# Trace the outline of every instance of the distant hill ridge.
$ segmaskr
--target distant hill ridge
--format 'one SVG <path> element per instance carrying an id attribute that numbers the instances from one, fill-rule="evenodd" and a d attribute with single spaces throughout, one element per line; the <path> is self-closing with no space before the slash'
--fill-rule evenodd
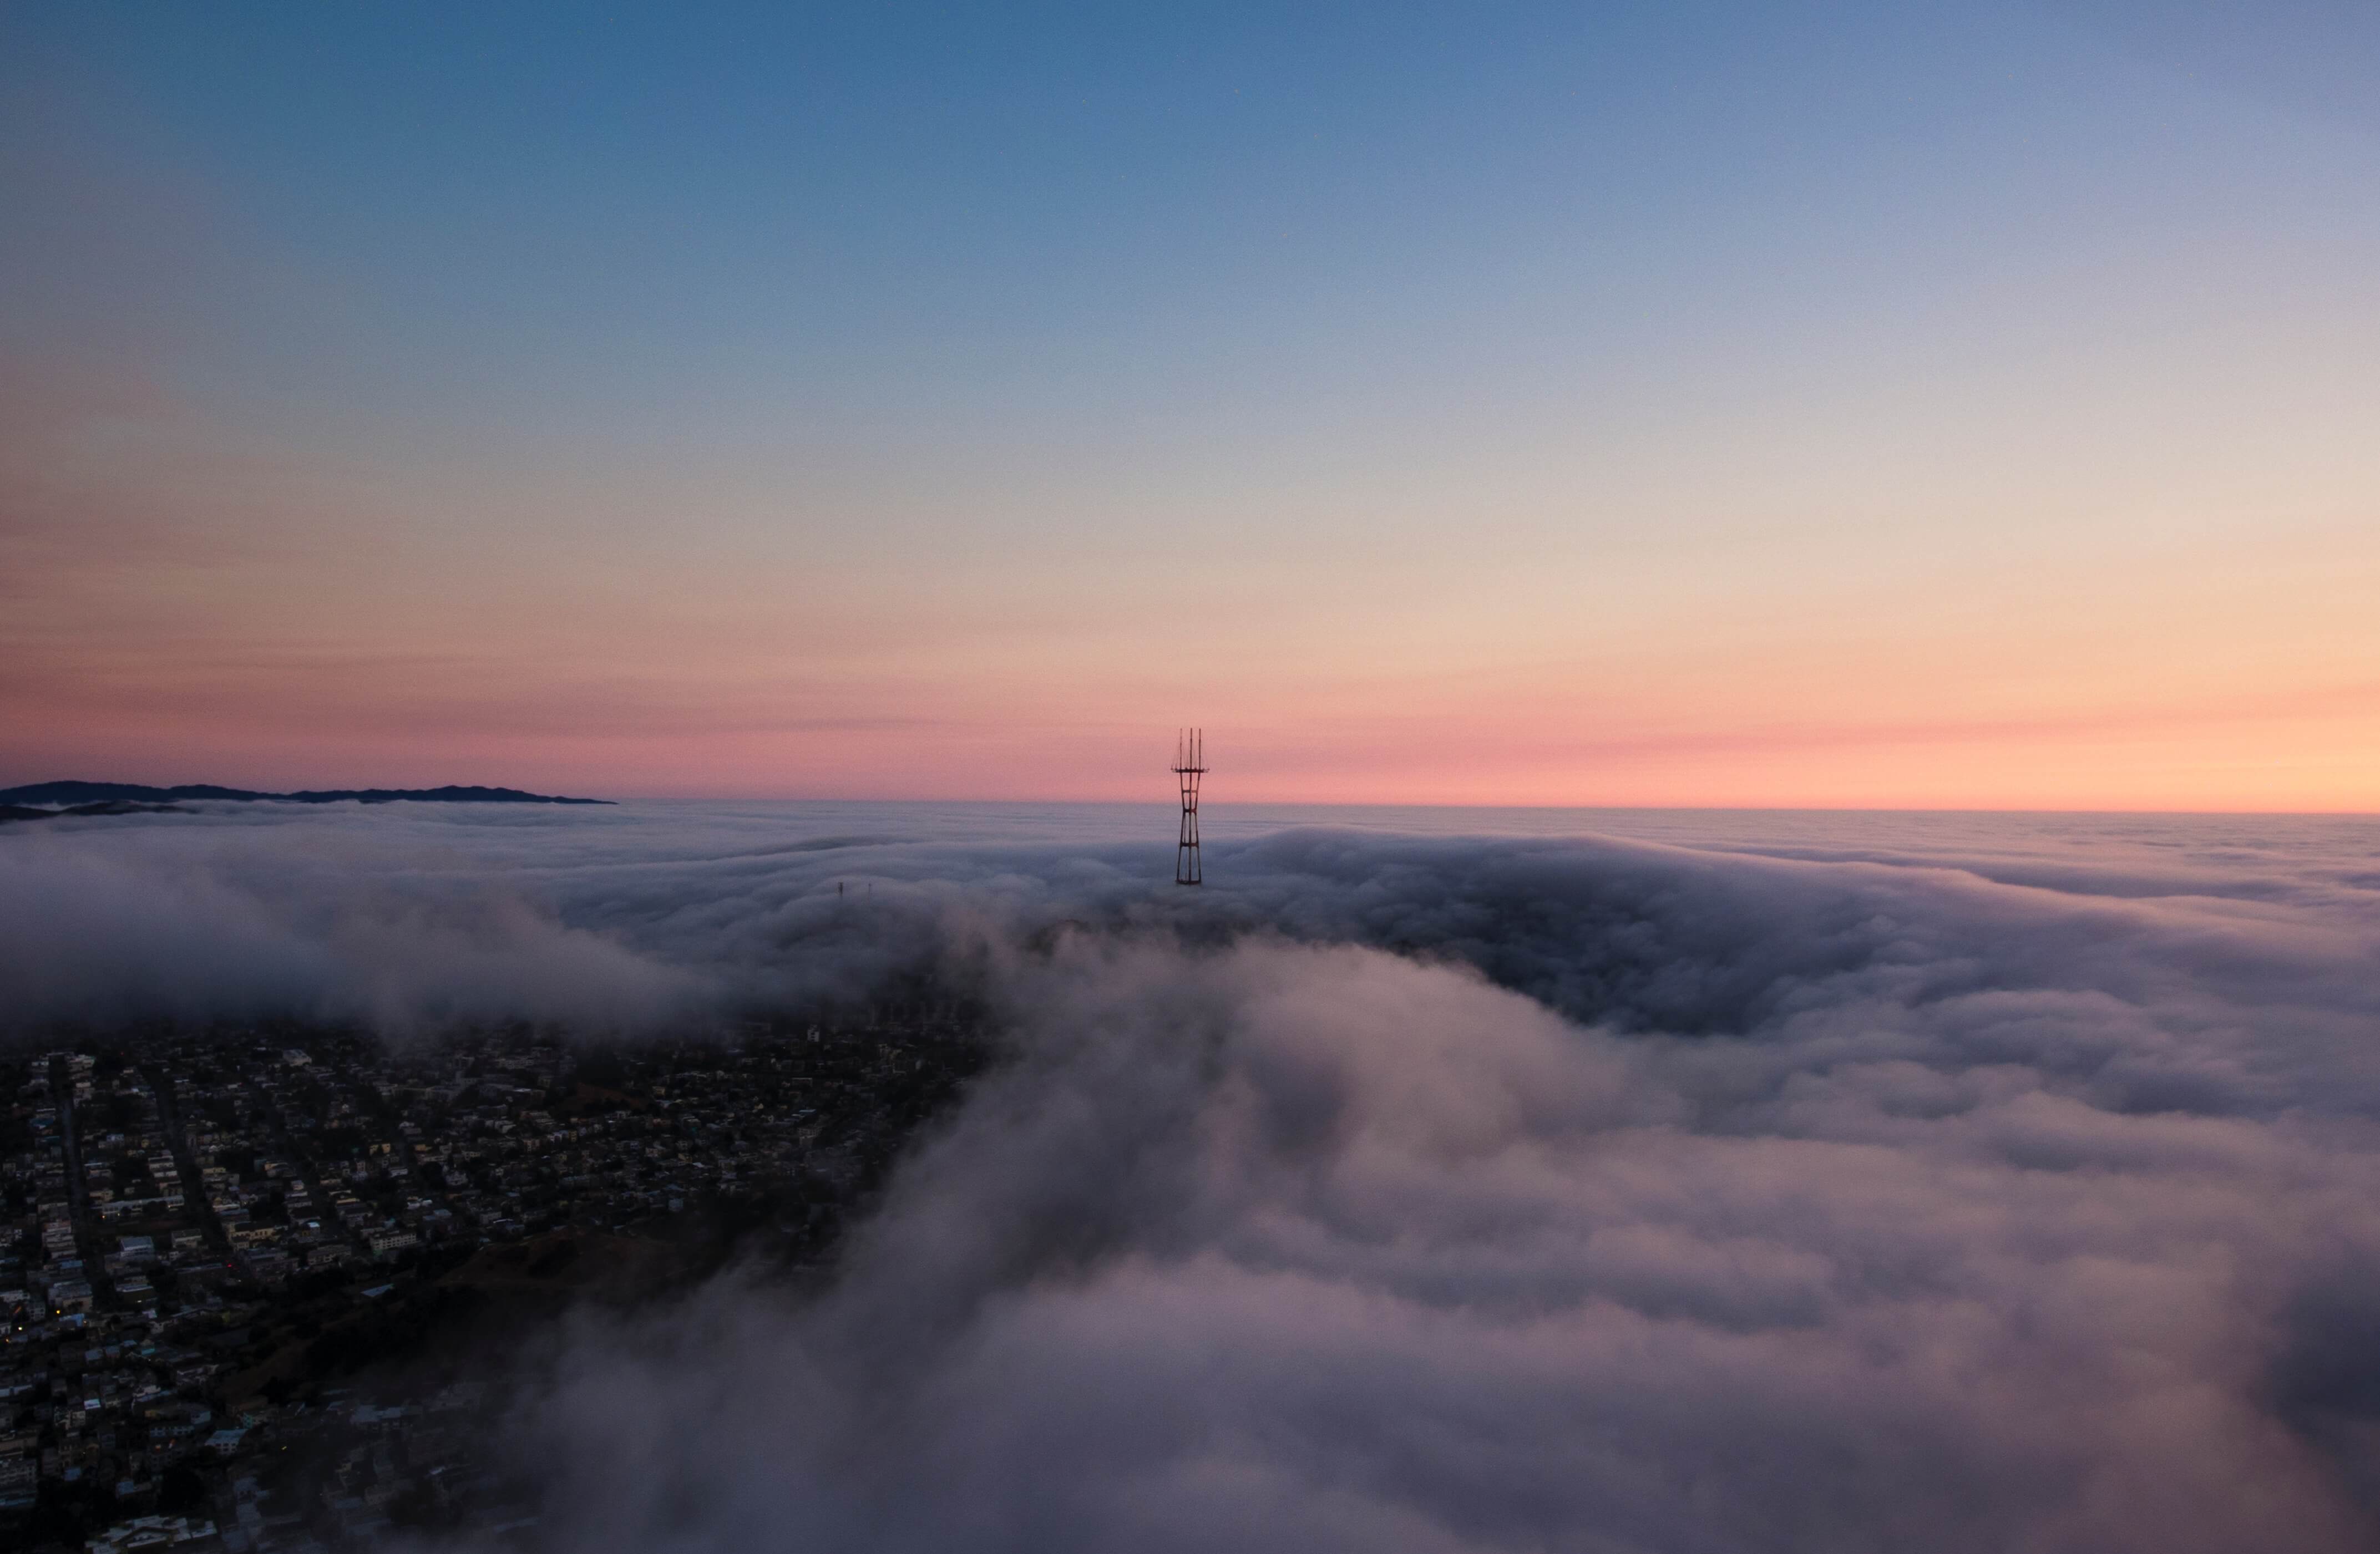
<path id="1" fill-rule="evenodd" d="M 452 785 L 428 789 L 386 789 L 310 790 L 281 793 L 248 790 L 210 785 L 162 787 L 121 783 L 55 781 L 0 789 L 0 805 L 21 806 L 124 803 L 171 803 L 177 801 L 270 801 L 317 803 L 353 801 L 374 803 L 399 801 L 537 803 L 547 804 L 607 804 L 611 801 L 540 795 L 505 788 Z"/>

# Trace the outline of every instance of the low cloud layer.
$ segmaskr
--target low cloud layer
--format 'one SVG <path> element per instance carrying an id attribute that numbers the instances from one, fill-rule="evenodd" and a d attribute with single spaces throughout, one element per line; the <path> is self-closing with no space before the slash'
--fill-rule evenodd
<path id="1" fill-rule="evenodd" d="M 2134 837 L 1888 840 L 1859 829 L 1697 849 L 1603 839 L 1427 837 L 1305 828 L 1224 841 L 1198 896 L 1162 887 L 1162 850 L 1052 832 L 995 840 L 890 811 L 820 821 L 693 811 L 595 819 L 232 818 L 1 840 L 0 954 L 27 1009 L 309 1007 L 408 1030 L 510 1011 L 634 1034 L 752 1003 L 850 994 L 921 958 L 964 968 L 1014 1030 L 1018 1053 L 907 1165 L 822 1300 L 731 1278 L 659 1318 L 577 1328 L 519 1425 L 520 1449 L 556 1487 L 544 1532 L 554 1548 L 1707 1550 L 2350 1550 L 2380 1544 L 2380 935 L 2370 827 L 2177 821 Z"/>

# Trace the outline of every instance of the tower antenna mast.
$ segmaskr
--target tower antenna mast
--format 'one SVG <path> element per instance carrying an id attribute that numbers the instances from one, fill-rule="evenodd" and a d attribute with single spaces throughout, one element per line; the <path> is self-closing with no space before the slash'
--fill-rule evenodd
<path id="1" fill-rule="evenodd" d="M 1197 816 L 1200 779 L 1207 770 L 1203 759 L 1203 730 L 1193 729 L 1178 732 L 1176 753 L 1172 767 L 1179 779 L 1182 806 L 1182 825 L 1178 848 L 1175 883 L 1180 885 L 1197 885 L 1203 883 Z"/>

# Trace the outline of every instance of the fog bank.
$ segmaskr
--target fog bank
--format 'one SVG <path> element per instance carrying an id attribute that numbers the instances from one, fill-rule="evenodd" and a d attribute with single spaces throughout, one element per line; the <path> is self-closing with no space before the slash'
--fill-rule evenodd
<path id="1" fill-rule="evenodd" d="M 514 1435 L 555 1488 L 541 1535 L 552 1548 L 1702 1550 L 2353 1550 L 2380 1545 L 2380 878 L 2341 832 L 2212 837 L 2173 821 L 2155 845 L 1882 843 L 1846 816 L 1838 834 L 1693 848 L 1595 837 L 1458 837 L 1305 827 L 1225 839 L 1198 894 L 1163 885 L 1163 849 L 1104 836 L 904 835 L 894 813 L 840 836 L 694 812 L 594 823 L 232 822 L 0 839 L 0 942 L 21 1029 L 57 1013 L 310 1010 L 412 1033 L 451 1019 L 526 1016 L 628 1039 L 775 1002 L 866 994 L 889 970 L 955 967 L 992 1002 L 1016 1054 L 906 1165 L 822 1300 L 735 1278 L 632 1328 L 587 1319 L 558 1350 Z"/>

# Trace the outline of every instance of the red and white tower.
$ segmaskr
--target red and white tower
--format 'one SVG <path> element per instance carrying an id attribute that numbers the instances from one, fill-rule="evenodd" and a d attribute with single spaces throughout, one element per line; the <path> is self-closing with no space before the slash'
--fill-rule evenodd
<path id="1" fill-rule="evenodd" d="M 1177 854 L 1176 884 L 1186 886 L 1203 884 L 1197 821 L 1200 780 L 1206 770 L 1203 761 L 1203 730 L 1190 729 L 1178 733 L 1176 754 L 1172 768 L 1179 779 L 1182 806 L 1182 825 Z"/>

